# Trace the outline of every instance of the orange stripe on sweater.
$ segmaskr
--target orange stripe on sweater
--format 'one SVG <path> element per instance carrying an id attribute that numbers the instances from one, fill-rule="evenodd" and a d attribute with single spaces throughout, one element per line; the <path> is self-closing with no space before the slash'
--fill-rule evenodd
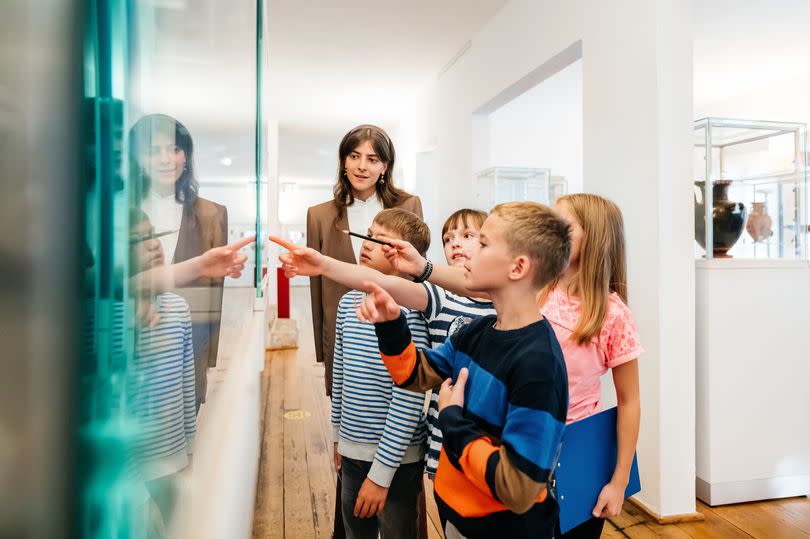
<path id="1" fill-rule="evenodd" d="M 395 384 L 400 385 L 407 381 L 413 372 L 416 365 L 417 357 L 417 351 L 415 346 L 412 341 L 401 354 L 391 356 L 380 353 L 381 357 Z"/>
<path id="2" fill-rule="evenodd" d="M 467 477 L 475 486 L 486 493 L 492 495 L 491 490 L 486 481 L 486 472 L 488 460 L 492 454 L 498 451 L 498 448 L 493 445 L 489 439 L 483 437 L 473 441 L 465 447 L 461 456 L 459 462 Z"/>
<path id="3" fill-rule="evenodd" d="M 460 462 L 466 473 L 461 471 L 454 467 L 442 448 L 434 484 L 436 494 L 455 511 L 464 517 L 480 517 L 497 512 L 510 510 L 507 506 L 495 500 L 486 481 L 486 462 L 491 454 L 499 449 L 486 438 L 482 437 L 469 444 L 464 450 Z M 541 503 L 545 501 L 547 494 L 546 489 L 535 499 L 535 503 Z"/>
<path id="4" fill-rule="evenodd" d="M 455 511 L 464 517 L 479 517 L 500 511 L 509 510 L 506 506 L 495 500 L 489 493 L 489 488 L 486 489 L 486 493 L 477 487 L 465 474 L 454 467 L 442 448 L 437 473 L 434 483 L 434 487 L 437 495 Z"/>

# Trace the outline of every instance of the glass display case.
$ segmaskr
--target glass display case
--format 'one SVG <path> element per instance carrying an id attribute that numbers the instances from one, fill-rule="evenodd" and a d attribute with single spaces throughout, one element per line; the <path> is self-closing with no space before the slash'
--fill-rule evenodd
<path id="1" fill-rule="evenodd" d="M 566 193 L 567 183 L 563 176 L 551 176 L 550 169 L 542 168 L 506 167 L 496 166 L 484 170 L 478 173 L 476 179 L 478 205 L 482 208 L 488 210 L 500 203 L 515 201 L 535 201 L 544 204 L 551 204 L 559 197 Z"/>
<path id="2" fill-rule="evenodd" d="M 755 121 L 714 118 L 709 117 L 695 121 L 694 177 L 696 257 L 716 258 L 771 259 L 805 259 L 807 254 L 806 241 L 807 236 L 806 199 L 807 154 L 805 145 L 806 125 L 801 123 Z"/>
<path id="3" fill-rule="evenodd" d="M 76 311 L 81 315 L 81 352 L 75 395 L 77 439 L 73 536 L 96 538 L 184 537 L 181 509 L 190 505 L 192 457 L 211 449 L 197 437 L 198 413 L 206 401 L 208 417 L 215 413 L 210 404 L 209 371 L 228 372 L 219 359 L 221 322 L 243 313 L 225 307 L 229 298 L 261 296 L 262 242 L 235 248 L 247 257 L 240 280 L 202 263 L 203 255 L 216 250 L 223 261 L 240 238 L 263 237 L 262 222 L 266 222 L 267 144 L 261 134 L 267 127 L 260 100 L 267 51 L 262 43 L 264 4 L 261 0 L 244 12 L 257 29 L 238 36 L 225 25 L 220 32 L 230 36 L 227 55 L 213 33 L 190 40 L 185 37 L 199 34 L 197 11 L 213 18 L 215 6 L 200 7 L 180 2 L 170 8 L 153 3 L 116 0 L 88 3 L 83 72 L 85 162 L 81 204 L 84 241 L 78 246 L 84 278 L 83 301 Z M 233 99 L 227 106 L 211 106 L 224 91 Z M 242 79 L 219 76 L 227 68 L 236 68 Z M 247 21 L 235 18 L 237 27 Z"/>

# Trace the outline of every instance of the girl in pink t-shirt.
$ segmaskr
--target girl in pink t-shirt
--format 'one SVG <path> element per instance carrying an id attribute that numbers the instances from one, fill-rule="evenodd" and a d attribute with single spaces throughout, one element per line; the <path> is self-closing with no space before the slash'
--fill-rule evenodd
<path id="1" fill-rule="evenodd" d="M 623 221 L 620 209 L 612 202 L 600 196 L 588 194 L 573 194 L 559 198 L 555 208 L 571 225 L 572 244 L 569 265 L 565 272 L 540 295 L 539 302 L 543 315 L 551 322 L 560 343 L 568 370 L 569 396 L 568 423 L 580 420 L 600 411 L 600 377 L 611 368 L 618 401 L 618 452 L 616 466 L 611 481 L 603 487 L 593 511 L 594 518 L 566 533 L 564 538 L 599 537 L 605 518 L 620 515 L 639 432 L 640 405 L 637 358 L 643 352 L 630 311 L 626 304 L 627 296 L 626 268 Z"/>

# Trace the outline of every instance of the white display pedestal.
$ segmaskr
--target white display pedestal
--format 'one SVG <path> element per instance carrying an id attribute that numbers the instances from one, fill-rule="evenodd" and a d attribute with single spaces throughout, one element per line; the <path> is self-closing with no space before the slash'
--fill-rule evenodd
<path id="1" fill-rule="evenodd" d="M 710 505 L 716 505 L 810 494 L 810 266 L 806 261 L 714 259 L 696 260 L 696 496 Z"/>

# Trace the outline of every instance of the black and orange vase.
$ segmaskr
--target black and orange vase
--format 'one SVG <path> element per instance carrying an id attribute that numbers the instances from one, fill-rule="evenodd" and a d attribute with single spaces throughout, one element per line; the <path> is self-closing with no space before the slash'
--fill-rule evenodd
<path id="1" fill-rule="evenodd" d="M 714 182 L 712 186 L 713 198 L 713 258 L 731 258 L 728 252 L 739 239 L 745 226 L 747 210 L 743 203 L 728 200 L 728 189 L 731 184 L 731 180 L 719 180 Z M 696 241 L 706 251 L 705 238 L 705 202 L 703 197 L 705 181 L 696 181 L 695 185 L 700 189 L 700 202 L 695 194 L 695 233 Z"/>

